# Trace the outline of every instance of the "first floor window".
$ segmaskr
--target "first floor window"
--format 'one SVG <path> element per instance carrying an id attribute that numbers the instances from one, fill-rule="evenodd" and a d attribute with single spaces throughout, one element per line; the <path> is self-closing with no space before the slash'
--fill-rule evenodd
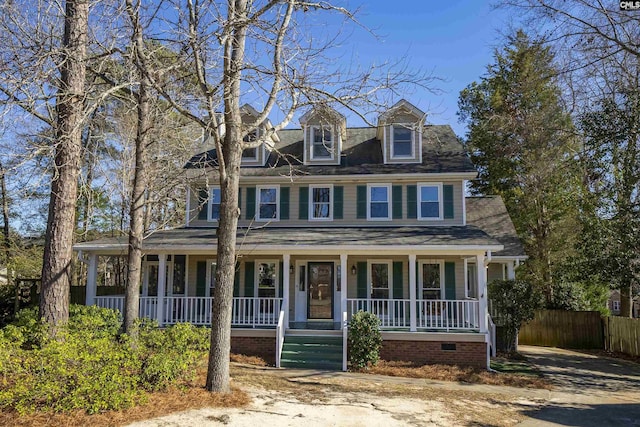
<path id="1" fill-rule="evenodd" d="M 209 261 L 208 265 L 207 276 L 207 296 L 213 296 L 215 287 L 216 287 L 216 277 L 217 265 L 215 261 Z"/>
<path id="2" fill-rule="evenodd" d="M 477 298 L 477 269 L 475 264 L 468 264 L 467 269 L 467 297 L 472 298 Z"/>
<path id="3" fill-rule="evenodd" d="M 391 271 L 389 262 L 371 262 L 370 267 L 371 299 L 388 299 L 391 297 L 390 292 L 390 281 L 391 283 L 390 275 Z"/>
<path id="4" fill-rule="evenodd" d="M 278 187 L 258 187 L 257 190 L 258 220 L 278 220 L 279 216 L 278 207 L 279 198 L 278 191 Z"/>
<path id="5" fill-rule="evenodd" d="M 257 283 L 258 287 L 258 297 L 277 297 L 277 293 L 278 273 L 277 269 L 278 263 L 274 261 L 264 261 L 258 263 Z"/>
<path id="6" fill-rule="evenodd" d="M 420 277 L 422 291 L 421 299 L 442 299 L 442 273 L 441 268 L 442 264 L 438 262 L 425 262 L 421 264 L 421 273 Z"/>
<path id="7" fill-rule="evenodd" d="M 220 214 L 221 197 L 221 193 L 220 188 L 212 188 L 210 191 L 210 196 L 209 201 L 210 205 L 209 212 L 209 220 L 215 221 L 219 220 Z"/>
<path id="8" fill-rule="evenodd" d="M 332 187 L 328 186 L 320 187 L 315 187 L 311 186 L 311 214 L 309 218 L 319 220 L 330 220 L 332 216 L 331 208 L 332 198 Z"/>
<path id="9" fill-rule="evenodd" d="M 369 192 L 368 197 L 368 219 L 390 219 L 390 210 L 389 206 L 390 198 L 390 185 L 370 185 L 368 189 Z"/>
<path id="10" fill-rule="evenodd" d="M 419 219 L 442 219 L 441 210 L 442 203 L 440 199 L 441 195 L 441 188 L 440 184 L 430 185 L 432 184 L 421 184 L 419 187 L 419 199 L 418 203 Z"/>

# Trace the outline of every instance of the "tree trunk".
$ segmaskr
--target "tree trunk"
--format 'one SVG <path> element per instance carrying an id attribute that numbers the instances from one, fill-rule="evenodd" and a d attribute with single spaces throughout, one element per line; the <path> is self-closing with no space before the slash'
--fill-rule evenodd
<path id="1" fill-rule="evenodd" d="M 628 285 L 623 285 L 620 289 L 620 316 L 630 318 L 634 316 L 632 311 L 633 305 L 632 294 L 631 290 L 632 288 L 630 284 L 626 284 Z"/>
<path id="2" fill-rule="evenodd" d="M 142 244 L 144 232 L 144 220 L 145 190 L 147 185 L 145 148 L 148 144 L 148 138 L 150 127 L 150 114 L 148 90 L 149 85 L 147 78 L 142 78 L 137 98 L 138 106 L 137 110 L 138 114 L 135 147 L 135 165 L 131 199 L 129 241 L 125 304 L 124 331 L 134 338 L 138 337 L 134 322 L 139 316 L 139 296 L 142 262 Z"/>
<path id="3" fill-rule="evenodd" d="M 44 251 L 40 303 L 40 317 L 52 326 L 51 334 L 56 335 L 58 326 L 68 320 L 69 311 L 70 273 L 77 193 L 82 137 L 83 105 L 85 94 L 85 69 L 89 5 L 88 0 L 66 0 L 62 58 L 60 62 L 60 88 L 58 89 L 55 157 Z"/>
<path id="4" fill-rule="evenodd" d="M 209 391 L 226 392 L 230 391 L 229 366 L 232 305 L 234 280 L 236 265 L 236 236 L 239 213 L 238 204 L 238 194 L 241 154 L 242 119 L 240 109 L 240 83 L 241 71 L 244 58 L 244 48 L 247 31 L 242 19 L 247 14 L 247 0 L 236 0 L 235 2 L 229 1 L 229 18 L 235 21 L 230 38 L 225 42 L 224 70 L 223 83 L 225 135 L 222 144 L 222 160 L 218 154 L 221 197 L 220 215 L 217 232 L 217 259 L 216 284 L 212 306 L 212 319 L 211 342 L 206 387 Z"/>

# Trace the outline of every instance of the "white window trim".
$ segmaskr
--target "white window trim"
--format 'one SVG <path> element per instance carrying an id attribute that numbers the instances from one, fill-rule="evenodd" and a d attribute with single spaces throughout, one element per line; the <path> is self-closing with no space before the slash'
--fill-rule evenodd
<path id="1" fill-rule="evenodd" d="M 308 217 L 309 221 L 333 221 L 334 192 L 333 184 L 320 184 L 316 185 L 309 185 L 309 196 Z M 329 218 L 314 218 L 313 215 L 314 210 L 313 207 L 313 190 L 319 188 L 330 188 L 329 211 Z"/>
<path id="2" fill-rule="evenodd" d="M 264 263 L 274 263 L 276 275 L 275 280 L 275 298 L 280 298 L 279 292 L 280 274 L 280 260 L 276 259 L 257 259 L 253 261 L 256 267 L 254 273 L 254 294 L 256 298 L 259 297 L 259 276 L 260 278 L 259 264 Z"/>
<path id="3" fill-rule="evenodd" d="M 424 182 L 417 184 L 417 191 L 418 193 L 417 198 L 417 202 L 418 220 L 425 220 L 440 221 L 444 219 L 443 214 L 443 185 L 441 182 L 437 182 L 429 183 Z M 439 213 L 438 217 L 423 217 L 421 209 L 422 198 L 421 200 L 422 194 L 421 189 L 424 187 L 438 187 L 438 197 Z"/>
<path id="4" fill-rule="evenodd" d="M 388 259 L 372 259 L 367 261 L 367 299 L 371 299 L 372 291 L 373 293 L 372 280 L 372 264 L 384 264 L 388 265 L 388 275 L 389 295 L 388 299 L 393 299 L 393 272 L 392 270 L 393 264 L 392 260 Z"/>
<path id="5" fill-rule="evenodd" d="M 615 311 L 620 311 L 620 301 L 614 300 L 612 302 L 612 310 Z"/>
<path id="6" fill-rule="evenodd" d="M 207 217 L 209 222 L 218 222 L 218 219 L 212 217 L 213 194 L 213 190 L 220 190 L 220 186 L 210 186 L 209 189 L 209 197 L 207 205 Z"/>
<path id="7" fill-rule="evenodd" d="M 423 266 L 426 265 L 436 264 L 439 265 L 440 275 L 440 300 L 445 299 L 445 289 L 444 266 L 444 260 L 438 259 L 424 259 L 418 261 L 419 267 L 418 273 L 419 293 L 417 297 L 418 300 L 423 300 L 424 283 L 423 278 Z M 434 288 L 427 288 L 430 289 L 436 289 Z"/>
<path id="8" fill-rule="evenodd" d="M 416 131 L 415 128 L 415 124 L 407 123 L 398 123 L 390 125 L 390 149 L 391 159 L 415 159 L 415 135 Z M 405 129 L 409 129 L 411 132 L 411 155 L 396 155 L 394 151 L 395 151 L 395 147 L 394 128 L 397 127 Z"/>
<path id="9" fill-rule="evenodd" d="M 469 287 L 469 269 L 472 268 L 475 270 L 473 277 L 475 277 L 474 281 L 476 282 L 474 285 L 476 289 L 475 291 L 476 295 L 478 292 L 477 286 L 477 273 L 476 264 L 468 261 L 466 258 L 464 261 L 464 269 L 465 275 L 464 273 L 465 283 L 465 298 L 470 299 L 478 299 L 477 295 L 472 297 L 469 294 L 470 285 Z"/>
<path id="10" fill-rule="evenodd" d="M 311 125 L 310 128 L 310 140 L 309 149 L 310 159 L 319 161 L 323 160 L 327 161 L 335 159 L 336 145 L 335 131 L 334 126 L 326 125 Z M 315 132 L 323 129 L 327 129 L 331 134 L 331 141 L 330 149 L 328 146 L 329 156 L 315 157 L 313 148 L 314 144 L 315 137 Z"/>
<path id="11" fill-rule="evenodd" d="M 207 297 L 211 297 L 210 293 L 211 287 L 210 288 L 211 278 L 211 267 L 214 263 L 217 267 L 217 260 L 215 259 L 207 259 L 206 262 L 206 277 L 205 296 Z"/>
<path id="12" fill-rule="evenodd" d="M 276 221 L 280 221 L 280 185 L 275 184 L 273 185 L 268 185 L 256 186 L 256 205 L 255 220 L 261 222 Z M 260 197 L 261 189 L 276 189 L 276 218 L 260 218 Z"/>
<path id="13" fill-rule="evenodd" d="M 367 221 L 392 221 L 392 184 L 367 184 Z M 379 187 L 386 187 L 387 189 L 388 216 L 386 218 L 382 217 L 371 217 L 371 189 Z"/>

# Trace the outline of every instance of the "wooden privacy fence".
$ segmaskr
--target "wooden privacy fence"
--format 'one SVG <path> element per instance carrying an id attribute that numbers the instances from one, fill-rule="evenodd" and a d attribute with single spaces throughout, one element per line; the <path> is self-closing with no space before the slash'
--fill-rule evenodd
<path id="1" fill-rule="evenodd" d="M 566 348 L 587 349 L 604 349 L 604 341 L 603 321 L 599 312 L 591 311 L 540 310 L 536 312 L 534 319 L 521 327 L 518 338 L 519 344 Z"/>
<path id="2" fill-rule="evenodd" d="M 640 319 L 617 317 L 607 317 L 603 319 L 605 335 L 605 349 L 614 352 L 619 352 L 638 357 L 640 357 Z"/>

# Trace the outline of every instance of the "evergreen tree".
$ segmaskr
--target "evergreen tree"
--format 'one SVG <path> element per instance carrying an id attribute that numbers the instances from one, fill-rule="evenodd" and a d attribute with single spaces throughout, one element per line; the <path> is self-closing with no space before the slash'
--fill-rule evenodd
<path id="1" fill-rule="evenodd" d="M 469 128 L 465 144 L 475 165 L 479 168 L 479 178 L 471 183 L 471 191 L 475 194 L 497 194 L 502 196 L 530 258 L 527 264 L 526 271 L 533 283 L 543 290 L 548 305 L 553 299 L 553 291 L 560 266 L 572 251 L 575 233 L 576 205 L 574 200 L 580 183 L 575 162 L 577 147 L 572 120 L 562 104 L 560 91 L 555 78 L 554 57 L 552 52 L 539 41 L 531 40 L 522 30 L 511 36 L 506 46 L 494 54 L 495 63 L 488 66 L 486 75 L 463 90 L 459 100 L 459 118 L 467 121 Z"/>

